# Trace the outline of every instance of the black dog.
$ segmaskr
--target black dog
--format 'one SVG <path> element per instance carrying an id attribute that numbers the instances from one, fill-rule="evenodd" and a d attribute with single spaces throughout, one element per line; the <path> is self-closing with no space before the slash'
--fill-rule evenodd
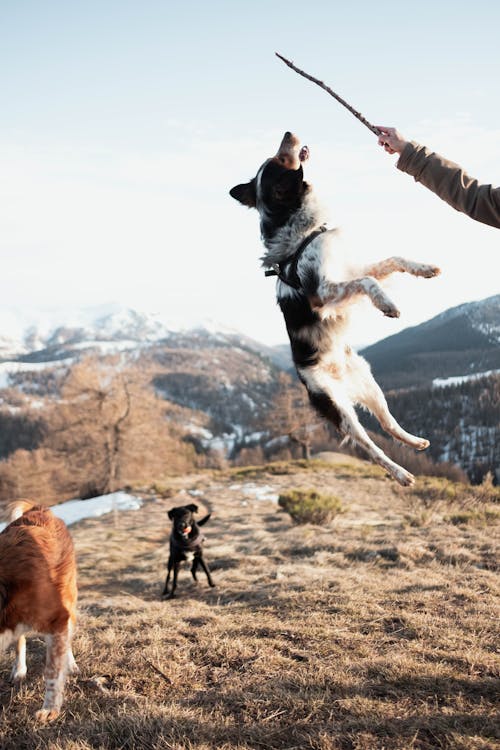
<path id="1" fill-rule="evenodd" d="M 168 572 L 162 596 L 170 599 L 174 597 L 177 584 L 177 580 L 180 563 L 187 560 L 189 552 L 193 554 L 191 573 L 195 582 L 197 579 L 196 573 L 198 566 L 202 567 L 207 577 L 209 586 L 214 587 L 215 585 L 203 556 L 202 546 L 204 539 L 199 529 L 209 520 L 211 514 L 206 515 L 197 524 L 192 515 L 198 511 L 197 504 L 191 504 L 186 506 L 174 507 L 168 511 L 169 518 L 173 520 L 172 531 L 170 537 L 170 553 L 168 563 Z M 172 570 L 173 568 L 173 581 L 170 593 L 168 587 Z"/>

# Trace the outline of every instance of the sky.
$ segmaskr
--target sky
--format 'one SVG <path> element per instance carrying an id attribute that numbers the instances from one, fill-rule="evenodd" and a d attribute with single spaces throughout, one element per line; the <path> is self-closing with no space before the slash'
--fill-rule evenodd
<path id="1" fill-rule="evenodd" d="M 440 265 L 443 274 L 433 281 L 398 276 L 387 289 L 401 311 L 400 320 L 389 320 L 367 305 L 360 306 L 353 324 L 353 345 L 367 344 L 426 320 L 448 307 L 500 293 L 500 232 L 460 215 L 395 167 L 396 160 L 377 146 L 376 137 L 322 90 L 295 74 L 273 55 L 276 50 L 330 85 L 375 124 L 393 125 L 406 135 L 459 162 L 469 173 L 485 182 L 500 184 L 500 5 L 485 1 L 357 2 L 196 2 L 88 0 L 84 3 L 0 0 L 0 84 L 3 106 L 0 121 L 0 320 L 60 310 L 61 322 L 73 309 L 116 302 L 188 326 L 205 318 L 221 322 L 267 344 L 285 343 L 287 334 L 274 296 L 274 281 L 263 276 L 257 213 L 244 209 L 227 195 L 231 186 L 253 177 L 259 165 L 276 151 L 284 131 L 293 130 L 312 152 L 304 171 L 330 213 L 330 226 L 339 226 L 342 249 L 359 262 L 399 255 Z"/>

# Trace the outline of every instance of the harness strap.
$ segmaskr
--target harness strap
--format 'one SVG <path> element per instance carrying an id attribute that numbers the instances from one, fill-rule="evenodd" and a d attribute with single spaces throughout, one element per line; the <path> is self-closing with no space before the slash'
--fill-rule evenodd
<path id="1" fill-rule="evenodd" d="M 295 289 L 300 290 L 301 286 L 297 271 L 298 263 L 303 252 L 314 239 L 327 230 L 326 225 L 323 225 L 304 238 L 293 255 L 286 260 L 283 268 L 278 264 L 273 264 L 272 269 L 266 270 L 265 277 L 273 276 L 277 276 L 282 282 Z M 285 273 L 287 266 L 288 268 Z"/>

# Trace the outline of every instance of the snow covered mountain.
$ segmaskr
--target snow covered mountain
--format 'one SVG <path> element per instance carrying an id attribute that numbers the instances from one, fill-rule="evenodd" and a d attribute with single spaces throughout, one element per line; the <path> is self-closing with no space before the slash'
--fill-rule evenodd
<path id="1" fill-rule="evenodd" d="M 291 361 L 288 347 L 264 345 L 234 329 L 209 319 L 198 321 L 178 321 L 114 304 L 109 304 L 64 312 L 58 309 L 39 313 L 0 309 L 0 373 L 25 369 L 24 363 L 47 363 L 81 357 L 85 353 L 106 355 L 127 351 L 140 351 L 161 343 L 171 346 L 202 348 L 206 345 L 238 346 L 256 352 L 283 369 L 290 369 Z"/>
<path id="2" fill-rule="evenodd" d="M 45 351 L 45 360 L 48 354 L 53 354 L 55 359 L 67 355 L 70 349 L 100 348 L 105 351 L 105 344 L 116 343 L 116 350 L 154 342 L 191 330 L 203 331 L 213 336 L 226 336 L 237 335 L 237 332 L 210 321 L 204 321 L 190 325 L 170 320 L 162 320 L 157 314 L 140 312 L 118 305 L 111 304 L 75 310 L 68 314 L 60 309 L 39 313 L 0 310 L 0 358 L 5 359 L 18 359 L 28 356 L 33 357 Z"/>

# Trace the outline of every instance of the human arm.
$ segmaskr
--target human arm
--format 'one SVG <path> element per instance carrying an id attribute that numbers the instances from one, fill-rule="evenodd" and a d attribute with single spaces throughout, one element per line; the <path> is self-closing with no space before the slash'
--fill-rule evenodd
<path id="1" fill-rule="evenodd" d="M 388 153 L 400 153 L 396 168 L 413 176 L 415 181 L 419 182 L 457 210 L 466 214 L 475 220 L 500 229 L 500 188 L 487 184 L 480 184 L 477 179 L 471 177 L 457 164 L 446 159 L 413 141 L 407 141 L 396 129 L 379 126 L 382 133 L 379 137 L 379 144 L 383 146 Z"/>

